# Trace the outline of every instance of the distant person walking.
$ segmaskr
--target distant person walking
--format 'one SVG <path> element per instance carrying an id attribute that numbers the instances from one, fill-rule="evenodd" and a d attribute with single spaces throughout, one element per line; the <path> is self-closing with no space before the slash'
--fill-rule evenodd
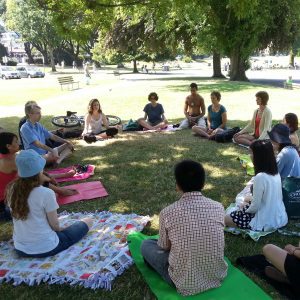
<path id="1" fill-rule="evenodd" d="M 89 85 L 90 84 L 91 74 L 89 70 L 89 62 L 86 62 L 84 68 L 85 79 L 86 81 L 86 85 Z"/>

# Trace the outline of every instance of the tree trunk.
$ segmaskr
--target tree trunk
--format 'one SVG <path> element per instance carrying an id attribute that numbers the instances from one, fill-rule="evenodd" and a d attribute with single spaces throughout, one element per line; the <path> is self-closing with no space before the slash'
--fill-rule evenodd
<path id="1" fill-rule="evenodd" d="M 34 62 L 34 61 L 31 50 L 32 50 L 31 46 L 29 42 L 25 42 L 24 45 L 25 51 L 28 57 L 28 62 L 29 64 L 33 64 Z"/>
<path id="2" fill-rule="evenodd" d="M 137 67 L 137 63 L 136 59 L 133 59 L 133 73 L 139 73 Z"/>
<path id="3" fill-rule="evenodd" d="M 221 57 L 219 53 L 215 52 L 213 52 L 213 76 L 211 77 L 216 78 L 224 78 L 226 77 L 222 74 L 221 69 Z"/>
<path id="4" fill-rule="evenodd" d="M 240 53 L 239 50 L 235 50 L 231 53 L 230 60 L 231 63 L 230 68 L 230 81 L 249 81 L 245 73 L 245 59 L 242 58 Z"/>
<path id="5" fill-rule="evenodd" d="M 294 67 L 294 59 L 295 55 L 293 49 L 291 49 L 289 55 L 290 55 L 289 60 L 289 65 Z"/>
<path id="6" fill-rule="evenodd" d="M 55 65 L 54 56 L 54 52 L 52 47 L 49 47 L 49 51 L 50 61 L 52 72 L 56 72 L 57 71 Z"/>

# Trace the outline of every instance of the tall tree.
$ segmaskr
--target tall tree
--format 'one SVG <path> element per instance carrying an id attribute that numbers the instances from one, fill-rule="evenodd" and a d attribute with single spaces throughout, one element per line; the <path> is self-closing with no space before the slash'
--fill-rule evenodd
<path id="1" fill-rule="evenodd" d="M 59 34 L 53 20 L 53 12 L 46 10 L 38 9 L 36 0 L 7 0 L 7 11 L 6 16 L 7 22 L 7 26 L 13 30 L 21 34 L 23 40 L 33 45 L 43 56 L 46 65 L 50 59 L 52 71 L 56 71 L 54 57 L 53 53 L 56 47 L 58 47 L 62 39 Z"/>

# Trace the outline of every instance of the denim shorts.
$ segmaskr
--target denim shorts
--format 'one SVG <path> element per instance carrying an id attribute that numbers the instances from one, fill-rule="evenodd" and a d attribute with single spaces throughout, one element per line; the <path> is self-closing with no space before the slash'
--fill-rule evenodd
<path id="1" fill-rule="evenodd" d="M 78 221 L 65 229 L 55 233 L 58 235 L 59 241 L 58 245 L 52 250 L 48 252 L 44 253 L 36 254 L 30 254 L 24 253 L 24 252 L 17 249 L 15 249 L 18 255 L 24 257 L 30 257 L 41 258 L 55 255 L 55 254 L 59 253 L 68 248 L 77 242 L 85 236 L 89 230 L 89 229 L 88 225 L 84 222 L 82 221 Z"/>

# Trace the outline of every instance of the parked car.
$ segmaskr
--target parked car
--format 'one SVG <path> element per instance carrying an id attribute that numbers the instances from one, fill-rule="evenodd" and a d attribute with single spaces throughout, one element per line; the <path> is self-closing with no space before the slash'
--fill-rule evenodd
<path id="1" fill-rule="evenodd" d="M 45 77 L 45 73 L 41 71 L 38 67 L 32 66 L 17 66 L 16 70 L 21 74 L 21 77 L 28 78 L 33 78 L 38 77 L 42 78 Z"/>
<path id="2" fill-rule="evenodd" d="M 20 79 L 21 77 L 20 73 L 13 68 L 14 67 L 6 66 L 0 66 L 0 75 L 1 79 Z"/>

